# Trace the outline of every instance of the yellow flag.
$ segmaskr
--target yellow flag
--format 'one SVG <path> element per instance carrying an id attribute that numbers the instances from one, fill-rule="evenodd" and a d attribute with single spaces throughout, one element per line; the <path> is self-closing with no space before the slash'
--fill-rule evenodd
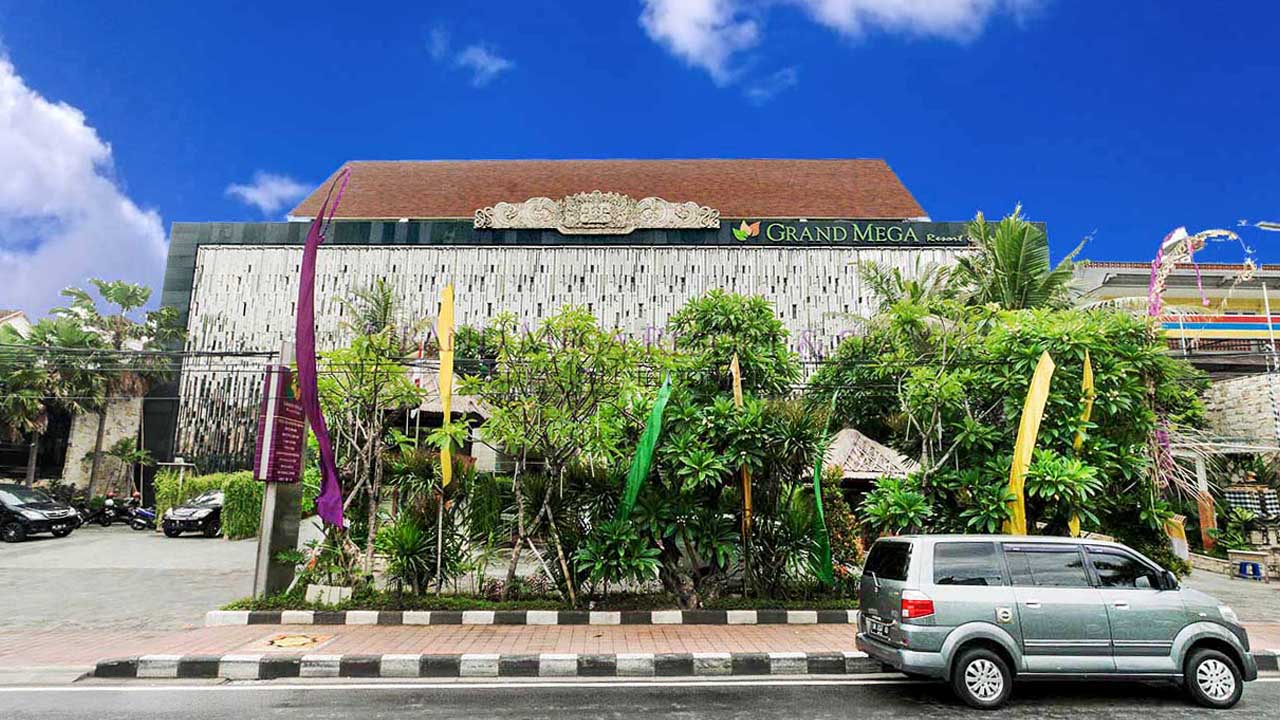
<path id="1" fill-rule="evenodd" d="M 1009 502 L 1013 517 L 1004 525 L 1008 534 L 1027 534 L 1024 491 L 1025 479 L 1032 457 L 1055 366 L 1048 353 L 1044 352 L 1040 358 L 1031 381 L 1021 418 L 1010 471 L 1009 486 L 1015 497 Z"/>
<path id="2" fill-rule="evenodd" d="M 438 317 L 437 332 L 439 343 L 439 376 L 438 385 L 442 409 L 443 423 L 451 423 L 451 413 L 454 347 L 454 293 L 452 284 L 442 289 L 440 313 Z M 447 443 L 441 450 L 441 462 L 442 486 L 447 487 L 452 479 L 452 471 L 451 444 Z"/>
<path id="3" fill-rule="evenodd" d="M 1082 449 L 1085 432 L 1084 424 L 1089 422 L 1095 397 L 1094 380 L 1089 351 L 1085 351 L 1082 385 L 1082 394 L 1085 404 L 1081 419 L 1081 425 L 1073 441 L 1073 449 L 1078 455 Z M 1073 515 L 1069 521 L 1070 532 L 1073 537 L 1080 537 L 1081 525 L 1078 515 Z"/>
<path id="4" fill-rule="evenodd" d="M 740 469 L 742 478 L 743 496 L 743 534 L 749 536 L 751 529 L 753 508 L 752 504 L 751 485 L 749 469 L 744 464 Z M 740 409 L 743 407 L 743 397 L 741 371 L 738 356 L 736 352 L 732 359 L 730 367 L 732 378 L 732 384 L 735 406 Z"/>

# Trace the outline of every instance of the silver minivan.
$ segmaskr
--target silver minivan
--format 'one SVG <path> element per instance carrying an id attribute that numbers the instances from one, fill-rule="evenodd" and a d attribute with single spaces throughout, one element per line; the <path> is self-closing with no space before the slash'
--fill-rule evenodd
<path id="1" fill-rule="evenodd" d="M 1184 685 L 1194 702 L 1213 708 L 1228 708 L 1239 702 L 1243 683 L 1257 678 L 1257 665 L 1250 654 L 1248 637 L 1233 611 L 1205 593 L 1180 587 L 1174 575 L 1130 548 L 1116 543 L 1068 538 L 995 535 L 897 536 L 876 541 L 868 554 L 861 579 L 857 647 L 884 664 L 909 675 L 947 680 L 957 695 L 971 706 L 987 709 L 1001 707 L 1011 694 L 1013 679 L 1167 679 Z"/>

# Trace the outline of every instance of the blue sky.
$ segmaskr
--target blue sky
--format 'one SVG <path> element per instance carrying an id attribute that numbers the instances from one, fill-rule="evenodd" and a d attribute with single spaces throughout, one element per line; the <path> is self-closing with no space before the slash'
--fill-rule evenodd
<path id="1" fill-rule="evenodd" d="M 345 159 L 652 157 L 884 157 L 937 221 L 1003 214 L 1020 201 L 1029 217 L 1047 222 L 1056 255 L 1092 233 L 1087 258 L 1146 260 L 1170 228 L 1234 227 L 1238 220 L 1280 220 L 1280 3 L 1257 1 L 1222 5 L 1184 0 L 644 0 L 513 2 L 328 3 L 324 2 L 112 3 L 0 0 L 0 36 L 8 62 L 0 78 L 0 173 L 0 274 L 20 279 L 0 286 L 0 301 L 41 315 L 58 288 L 96 271 L 160 285 L 165 237 L 172 221 L 279 219 L 301 191 L 320 181 Z M 1261 261 L 1280 262 L 1280 233 L 1241 229 Z M 1205 260 L 1239 261 L 1239 245 L 1208 248 Z"/>

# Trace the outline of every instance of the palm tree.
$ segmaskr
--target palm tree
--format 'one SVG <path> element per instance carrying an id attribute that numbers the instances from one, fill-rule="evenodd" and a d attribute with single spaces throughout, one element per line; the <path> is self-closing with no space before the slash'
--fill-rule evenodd
<path id="1" fill-rule="evenodd" d="M 0 342 L 13 346 L 4 350 L 0 362 L 0 425 L 10 440 L 15 442 L 24 437 L 28 438 L 28 460 L 26 472 L 26 483 L 29 488 L 33 484 L 40 438 L 47 428 L 50 403 L 48 398 L 49 376 L 35 364 L 32 354 L 13 340 L 21 340 L 6 327 L 4 332 L 0 334 Z"/>
<path id="2" fill-rule="evenodd" d="M 78 323 L 83 331 L 99 338 L 103 347 L 97 352 L 79 356 L 82 368 L 102 373 L 105 402 L 96 403 L 93 409 L 97 415 L 97 427 L 87 492 L 92 495 L 100 470 L 108 409 L 110 399 L 142 396 L 155 383 L 172 372 L 173 368 L 168 358 L 148 353 L 164 349 L 181 340 L 183 334 L 175 309 L 167 308 L 146 312 L 144 322 L 133 321 L 128 315 L 146 305 L 151 295 L 151 288 L 120 281 L 107 281 L 91 279 L 103 301 L 114 307 L 115 313 L 102 315 L 92 295 L 77 288 L 67 288 L 61 293 L 72 301 L 68 307 L 54 309 L 55 316 Z"/>
<path id="3" fill-rule="evenodd" d="M 975 304 L 995 304 L 1007 310 L 1066 306 L 1069 302 L 1070 283 L 1078 263 L 1074 259 L 1084 246 L 1084 241 L 1055 266 L 1050 266 L 1050 250 L 1044 228 L 1024 220 L 1019 204 L 1011 214 L 992 226 L 980 212 L 969 225 L 968 234 L 975 246 L 975 252 L 958 260 L 955 275 L 965 288 L 966 299 Z"/>
<path id="4" fill-rule="evenodd" d="M 919 303 L 929 300 L 953 298 L 957 292 L 951 281 L 952 269 L 932 262 L 923 262 L 917 257 L 913 272 L 903 273 L 901 268 L 873 261 L 865 261 L 858 263 L 859 278 L 869 291 L 885 306 L 904 301 Z"/>
<path id="5" fill-rule="evenodd" d="M 73 415 L 97 409 L 104 393 L 103 377 L 84 364 L 84 352 L 102 346 L 98 336 L 85 331 L 75 322 L 65 318 L 46 318 L 33 325 L 25 337 L 7 329 L 0 336 L 0 341 L 11 348 L 5 357 L 16 362 L 0 369 L 0 385 L 4 401 L 0 408 L 5 426 L 12 436 L 28 435 L 29 443 L 26 485 L 34 484 L 40 443 L 52 411 L 57 409 Z"/>

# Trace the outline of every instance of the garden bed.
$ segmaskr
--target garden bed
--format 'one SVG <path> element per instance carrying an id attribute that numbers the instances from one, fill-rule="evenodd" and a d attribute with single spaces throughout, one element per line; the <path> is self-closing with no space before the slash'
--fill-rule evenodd
<path id="1" fill-rule="evenodd" d="M 260 599 L 246 598 L 232 602 L 221 609 L 229 611 L 514 611 L 541 610 L 572 611 L 657 611 L 682 610 L 673 596 L 658 594 L 629 595 L 623 594 L 586 601 L 576 608 L 555 597 L 513 599 L 504 601 L 493 600 L 485 597 L 462 595 L 420 595 L 367 590 L 358 592 L 347 601 L 333 605 L 307 603 L 301 590 Z M 704 603 L 702 610 L 844 610 L 857 609 L 857 598 L 827 598 L 793 599 L 726 597 Z"/>

